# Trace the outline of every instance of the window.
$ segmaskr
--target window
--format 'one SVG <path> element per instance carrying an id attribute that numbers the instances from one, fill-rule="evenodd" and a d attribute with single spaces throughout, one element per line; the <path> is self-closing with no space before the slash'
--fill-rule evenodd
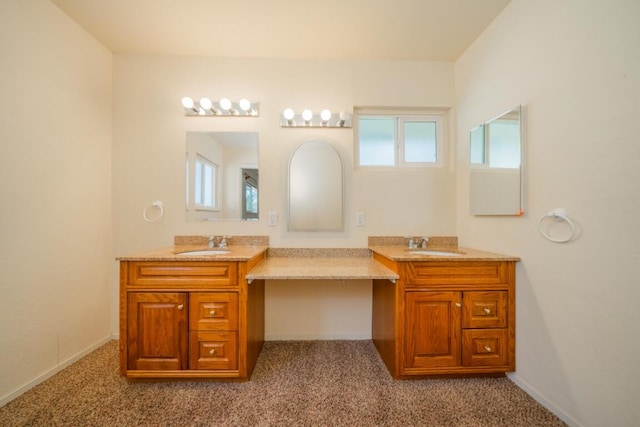
<path id="1" fill-rule="evenodd" d="M 519 120 L 515 120 L 509 117 L 505 118 L 501 117 L 471 130 L 470 135 L 470 163 L 476 167 L 483 167 L 512 169 L 516 169 L 520 167 L 521 157 L 521 146 L 520 127 Z"/>
<path id="2" fill-rule="evenodd" d="M 256 169 L 243 168 L 242 171 L 243 181 L 242 186 L 243 184 L 242 217 L 244 219 L 258 219 L 258 182 L 259 178 L 258 175 L 259 171 Z"/>
<path id="3" fill-rule="evenodd" d="M 441 115 L 424 115 L 358 114 L 356 122 L 357 130 L 356 150 L 357 154 L 357 165 L 363 167 L 415 167 L 438 166 L 443 164 L 443 120 Z"/>
<path id="4" fill-rule="evenodd" d="M 520 150 L 520 128 L 519 121 L 505 119 L 503 120 L 495 120 L 489 123 L 487 131 L 489 133 L 487 137 L 490 143 L 489 150 L 489 166 L 493 168 L 519 168 L 521 155 Z"/>
<path id="5" fill-rule="evenodd" d="M 187 160 L 187 182 L 192 185 L 188 185 L 188 194 L 187 201 L 190 208 L 197 210 L 205 210 L 209 211 L 218 210 L 217 184 L 218 170 L 219 166 L 197 153 L 191 165 Z M 189 172 L 192 167 L 193 174 L 191 177 Z"/>

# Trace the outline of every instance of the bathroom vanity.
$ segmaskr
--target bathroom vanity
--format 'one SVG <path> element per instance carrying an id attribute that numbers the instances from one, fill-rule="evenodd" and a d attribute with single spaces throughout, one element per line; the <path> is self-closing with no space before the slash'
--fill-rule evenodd
<path id="1" fill-rule="evenodd" d="M 373 280 L 373 306 L 372 335 L 373 341 L 391 374 L 396 378 L 441 375 L 469 375 L 500 374 L 515 370 L 515 263 L 519 258 L 468 249 L 431 256 L 397 246 L 372 247 L 373 258 L 399 274 L 399 279 L 393 284 L 383 280 Z"/>
<path id="2" fill-rule="evenodd" d="M 181 245 L 126 257 L 120 259 L 120 374 L 129 378 L 205 378 L 247 380 L 251 375 L 264 340 L 264 281 L 255 280 L 249 287 L 245 278 L 247 272 L 265 259 L 267 246 L 236 246 L 219 254 L 187 253 L 191 250 L 202 249 L 202 245 Z"/>
<path id="3" fill-rule="evenodd" d="M 369 248 L 345 249 L 304 249 L 268 248 L 268 239 L 233 237 L 236 245 L 226 248 L 206 249 L 206 238 L 196 236 L 197 241 L 126 257 L 120 257 L 120 374 L 129 378 L 201 378 L 235 380 L 249 380 L 264 342 L 264 300 L 266 280 L 371 280 L 373 284 L 372 338 L 386 366 L 395 378 L 438 375 L 471 375 L 500 374 L 515 370 L 515 263 L 518 258 L 462 248 L 447 246 L 434 250 L 410 250 L 399 244 L 403 238 L 369 238 Z"/>

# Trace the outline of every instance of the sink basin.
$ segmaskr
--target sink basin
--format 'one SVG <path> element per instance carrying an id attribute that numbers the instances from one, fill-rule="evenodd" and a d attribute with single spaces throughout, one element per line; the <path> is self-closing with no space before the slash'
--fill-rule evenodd
<path id="1" fill-rule="evenodd" d="M 453 257 L 462 255 L 460 253 L 448 252 L 443 251 L 425 250 L 413 250 L 408 252 L 411 254 L 417 255 L 438 256 L 451 256 Z"/>
<path id="2" fill-rule="evenodd" d="M 177 254 L 177 255 L 188 256 L 209 255 L 216 255 L 227 254 L 231 251 L 227 250 L 216 250 L 213 249 L 209 250 L 198 250 L 182 252 Z"/>

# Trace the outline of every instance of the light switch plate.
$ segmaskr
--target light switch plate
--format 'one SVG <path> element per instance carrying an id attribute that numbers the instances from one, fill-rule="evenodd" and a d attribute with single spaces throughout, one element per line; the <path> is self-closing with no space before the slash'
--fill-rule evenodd
<path id="1" fill-rule="evenodd" d="M 356 213 L 356 226 L 364 226 L 365 224 L 365 213 L 361 211 L 357 212 Z"/>
<path id="2" fill-rule="evenodd" d="M 268 225 L 271 226 L 277 226 L 278 224 L 278 213 L 274 211 L 270 211 L 269 213 L 268 211 Z"/>

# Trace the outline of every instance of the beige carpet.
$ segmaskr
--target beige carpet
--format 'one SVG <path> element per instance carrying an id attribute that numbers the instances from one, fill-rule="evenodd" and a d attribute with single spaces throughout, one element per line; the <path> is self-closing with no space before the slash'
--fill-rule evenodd
<path id="1" fill-rule="evenodd" d="M 396 381 L 389 375 L 371 341 L 318 341 L 266 342 L 251 381 L 242 383 L 227 383 L 204 381 L 148 382 L 142 383 L 130 382 L 118 376 L 117 342 L 113 341 L 1 408 L 0 426 L 385 426 L 561 426 L 565 425 L 506 378 L 484 379 L 440 379 Z"/>

